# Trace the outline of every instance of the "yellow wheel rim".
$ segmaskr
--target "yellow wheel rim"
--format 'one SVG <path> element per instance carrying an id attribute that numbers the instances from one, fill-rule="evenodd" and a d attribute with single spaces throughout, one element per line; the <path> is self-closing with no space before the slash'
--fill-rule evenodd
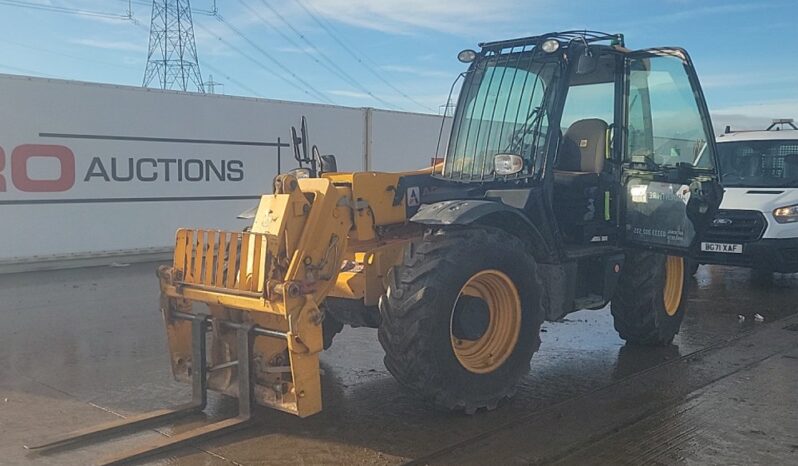
<path id="1" fill-rule="evenodd" d="M 680 305 L 682 298 L 684 282 L 684 258 L 675 256 L 668 256 L 666 262 L 666 276 L 663 296 L 665 311 L 670 316 L 676 315 Z"/>
<path id="2" fill-rule="evenodd" d="M 512 353 L 519 338 L 522 312 L 521 302 L 517 288 L 509 277 L 501 271 L 490 269 L 474 274 L 461 289 L 452 311 L 450 326 L 451 343 L 455 356 L 463 367 L 471 372 L 479 374 L 490 373 L 502 365 Z M 463 295 L 481 299 L 487 307 L 489 321 L 485 330 L 478 338 L 471 340 L 457 337 L 454 333 L 454 318 L 458 302 Z"/>

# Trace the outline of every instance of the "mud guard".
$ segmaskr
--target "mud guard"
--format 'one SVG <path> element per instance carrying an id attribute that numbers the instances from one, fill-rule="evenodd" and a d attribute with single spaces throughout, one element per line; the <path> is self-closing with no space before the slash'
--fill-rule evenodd
<path id="1" fill-rule="evenodd" d="M 432 226 L 459 225 L 468 225 L 479 223 L 500 228 L 520 238 L 528 243 L 535 258 L 539 263 L 549 263 L 553 261 L 556 254 L 533 222 L 525 215 L 523 210 L 507 205 L 499 201 L 475 199 L 463 199 L 459 200 L 450 200 L 421 205 L 417 213 L 410 218 L 411 222 Z"/>
<path id="2" fill-rule="evenodd" d="M 487 200 L 469 200 L 451 200 L 422 205 L 410 219 L 413 222 L 428 225 L 466 225 L 471 224 L 486 216 L 494 213 L 505 212 L 510 213 L 533 228 L 532 223 L 515 209 L 500 202 Z"/>

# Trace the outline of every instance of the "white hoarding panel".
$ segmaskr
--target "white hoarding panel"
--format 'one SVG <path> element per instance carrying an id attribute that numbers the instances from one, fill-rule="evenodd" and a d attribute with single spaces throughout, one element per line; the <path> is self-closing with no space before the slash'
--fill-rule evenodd
<path id="1" fill-rule="evenodd" d="M 167 251 L 172 246 L 174 231 L 181 226 L 240 230 L 245 224 L 234 216 L 254 205 L 261 194 L 272 192 L 272 180 L 277 173 L 279 144 L 283 171 L 296 167 L 290 143 L 290 126 L 299 124 L 301 116 L 307 116 L 310 143 L 318 145 L 322 154 L 336 154 L 339 171 L 375 170 L 400 171 L 428 167 L 435 154 L 442 120 L 439 116 L 214 95 L 205 95 L 7 75 L 0 75 L 0 225 L 0 267 L 65 259 Z M 439 153 L 443 153 L 449 129 L 447 123 Z"/>
<path id="2" fill-rule="evenodd" d="M 441 158 L 445 152 L 452 118 L 446 118 L 445 123 L 442 116 L 407 113 L 374 109 L 370 111 L 371 117 L 370 159 L 371 163 L 370 169 L 378 171 L 406 171 L 429 167 L 436 155 Z M 438 148 L 439 133 L 442 137 Z M 445 125 L 441 134 L 441 124 Z"/>
<path id="3" fill-rule="evenodd" d="M 277 172 L 277 142 L 288 143 L 291 125 L 297 125 L 302 114 L 309 120 L 309 140 L 325 153 L 336 153 L 341 171 L 363 169 L 363 110 L 330 106 L 147 90 L 142 89 L 0 75 L 0 217 L 4 229 L 0 241 L 0 261 L 7 261 L 147 248 L 169 248 L 177 227 L 242 228 L 235 215 L 256 203 L 259 194 L 271 192 L 272 179 Z M 290 148 L 282 147 L 282 170 L 296 167 Z"/>

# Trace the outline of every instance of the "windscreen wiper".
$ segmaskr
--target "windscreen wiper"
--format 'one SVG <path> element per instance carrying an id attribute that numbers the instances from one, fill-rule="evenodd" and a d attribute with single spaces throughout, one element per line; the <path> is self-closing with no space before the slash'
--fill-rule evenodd
<path id="1" fill-rule="evenodd" d="M 528 116 L 523 126 L 514 131 L 510 137 L 509 145 L 505 152 L 514 153 L 521 155 L 523 150 L 523 143 L 526 136 L 533 132 L 539 125 L 540 118 L 543 114 L 542 107 L 535 107 Z"/>
<path id="2" fill-rule="evenodd" d="M 526 117 L 523 125 L 512 133 L 509 139 L 509 146 L 505 151 L 523 156 L 524 144 L 524 140 L 528 134 L 534 133 L 532 144 L 536 144 L 542 117 L 545 113 L 545 106 L 550 95 L 550 91 L 553 86 L 547 88 L 544 83 L 543 96 L 540 105 L 532 109 Z M 536 74 L 535 80 L 532 86 L 532 91 L 529 97 L 530 103 L 534 101 L 535 94 L 542 75 L 548 64 L 545 64 Z M 529 160 L 533 160 L 536 154 L 530 154 Z"/>

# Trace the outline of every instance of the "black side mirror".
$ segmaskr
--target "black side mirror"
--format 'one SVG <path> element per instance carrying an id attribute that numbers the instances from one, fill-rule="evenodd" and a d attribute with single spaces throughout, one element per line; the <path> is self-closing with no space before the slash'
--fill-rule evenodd
<path id="1" fill-rule="evenodd" d="M 579 55 L 576 72 L 579 75 L 584 75 L 589 74 L 593 72 L 597 69 L 598 63 L 598 59 L 589 47 L 585 47 L 584 52 Z"/>
<path id="2" fill-rule="evenodd" d="M 298 137 L 296 128 L 292 126 L 291 130 L 291 134 L 294 153 L 294 156 L 298 163 L 300 168 L 305 168 L 305 164 L 309 164 L 309 176 L 313 178 L 317 177 L 317 162 L 316 158 L 309 156 L 308 151 L 309 144 L 308 142 L 307 121 L 304 115 L 302 116 L 299 136 Z"/>
<path id="3" fill-rule="evenodd" d="M 331 154 L 327 155 L 320 155 L 320 169 L 321 173 L 333 173 L 338 171 L 336 157 Z"/>

